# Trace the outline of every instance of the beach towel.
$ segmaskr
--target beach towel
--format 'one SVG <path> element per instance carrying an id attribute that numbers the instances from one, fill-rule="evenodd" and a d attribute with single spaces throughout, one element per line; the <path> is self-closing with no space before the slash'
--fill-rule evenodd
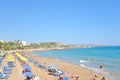
<path id="1" fill-rule="evenodd" d="M 40 80 L 39 77 L 35 77 L 34 80 Z"/>

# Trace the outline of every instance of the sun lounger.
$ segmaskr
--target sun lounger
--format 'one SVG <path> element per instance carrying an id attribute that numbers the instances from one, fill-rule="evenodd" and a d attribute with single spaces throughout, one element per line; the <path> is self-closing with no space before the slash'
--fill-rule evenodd
<path id="1" fill-rule="evenodd" d="M 3 70 L 8 71 L 12 71 L 12 68 L 4 67 Z"/>
<path id="2" fill-rule="evenodd" d="M 60 70 L 56 70 L 58 71 L 51 72 L 48 74 L 55 76 L 59 76 L 63 74 L 64 73 Z"/>
<path id="3" fill-rule="evenodd" d="M 10 77 L 7 75 L 3 76 L 3 75 L 0 71 L 0 79 L 8 79 Z"/>
<path id="4" fill-rule="evenodd" d="M 55 72 L 50 72 L 49 75 L 58 76 L 60 75 L 57 71 Z"/>
<path id="5" fill-rule="evenodd" d="M 11 69 L 3 68 L 3 73 L 6 74 L 11 74 L 12 72 L 12 70 Z"/>
<path id="6" fill-rule="evenodd" d="M 33 59 L 31 58 L 26 58 L 31 62 L 33 62 Z"/>
<path id="7" fill-rule="evenodd" d="M 31 66 L 27 65 L 23 65 L 24 70 L 29 71 L 31 71 Z"/>
<path id="8" fill-rule="evenodd" d="M 37 66 L 43 69 L 46 69 L 46 67 L 42 65 L 38 62 L 35 60 L 31 58 L 26 58 L 31 62 L 32 62 Z"/>
<path id="9" fill-rule="evenodd" d="M 8 62 L 8 67 L 15 67 L 13 62 L 11 61 Z"/>
<path id="10" fill-rule="evenodd" d="M 39 63 L 35 65 L 37 65 L 37 66 L 43 69 L 45 69 L 47 68 Z"/>

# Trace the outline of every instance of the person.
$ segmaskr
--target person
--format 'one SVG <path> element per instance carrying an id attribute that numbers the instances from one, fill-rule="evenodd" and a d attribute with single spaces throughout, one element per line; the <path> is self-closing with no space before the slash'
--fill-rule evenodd
<path id="1" fill-rule="evenodd" d="M 100 76 L 102 74 L 102 70 L 103 66 L 104 65 L 100 64 Z"/>
<path id="2" fill-rule="evenodd" d="M 32 77 L 27 76 L 26 80 L 33 80 Z"/>
<path id="3" fill-rule="evenodd" d="M 77 80 L 79 79 L 79 75 L 76 75 L 75 78 Z"/>
<path id="4" fill-rule="evenodd" d="M 100 80 L 106 80 L 105 77 L 101 77 L 103 78 Z"/>
<path id="5" fill-rule="evenodd" d="M 60 74 L 59 76 L 59 80 L 63 80 L 63 78 Z"/>
<path id="6" fill-rule="evenodd" d="M 98 75 L 94 75 L 95 78 L 98 78 Z"/>
<path id="7" fill-rule="evenodd" d="M 94 61 L 94 58 L 91 58 L 92 61 Z"/>
<path id="8" fill-rule="evenodd" d="M 100 65 L 100 69 L 102 69 L 103 65 L 101 63 Z"/>

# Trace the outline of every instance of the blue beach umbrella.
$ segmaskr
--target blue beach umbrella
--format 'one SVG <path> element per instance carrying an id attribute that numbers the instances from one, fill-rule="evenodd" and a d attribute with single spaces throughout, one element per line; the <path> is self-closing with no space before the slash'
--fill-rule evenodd
<path id="1" fill-rule="evenodd" d="M 65 77 L 64 76 L 63 80 L 71 80 L 69 78 Z"/>
<path id="2" fill-rule="evenodd" d="M 60 75 L 64 73 L 60 70 L 57 70 L 58 74 L 60 74 Z"/>
<path id="3" fill-rule="evenodd" d="M 29 77 L 33 77 L 35 75 L 31 72 L 25 72 L 24 74 L 23 72 L 23 76 Z"/>
<path id="4" fill-rule="evenodd" d="M 51 69 L 55 69 L 57 67 L 53 64 L 52 64 L 49 66 Z"/>
<path id="5" fill-rule="evenodd" d="M 28 65 L 24 65 L 23 68 L 29 71 L 31 71 L 31 67 Z"/>

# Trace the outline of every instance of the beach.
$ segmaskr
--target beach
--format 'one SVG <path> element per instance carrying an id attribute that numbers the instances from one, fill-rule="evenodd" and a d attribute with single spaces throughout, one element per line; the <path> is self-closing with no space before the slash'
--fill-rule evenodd
<path id="1" fill-rule="evenodd" d="M 34 55 L 34 56 L 30 54 L 28 53 L 30 52 L 22 52 L 26 54 L 24 55 L 28 55 L 27 56 L 34 59 L 43 65 L 45 65 L 47 67 L 51 64 L 52 64 L 56 65 L 57 69 L 59 69 L 66 73 L 66 77 L 67 75 L 70 79 L 71 80 L 76 80 L 75 77 L 78 76 L 79 76 L 79 79 L 77 80 L 91 80 L 89 79 L 94 78 L 94 74 L 95 76 L 96 74 L 92 72 L 92 71 L 79 66 L 78 66 L 65 62 L 55 59 L 51 58 L 48 58 L 37 56 Z M 43 80 L 47 78 L 47 80 L 59 80 L 54 78 L 55 79 L 53 79 L 49 77 L 48 72 L 44 78 L 42 75 Z M 40 73 L 42 72 L 43 72 L 45 71 L 40 69 L 39 71 L 41 72 L 39 73 L 38 74 L 39 77 L 41 78 Z M 103 77 L 97 74 L 99 80 L 100 79 Z"/>
<path id="2" fill-rule="evenodd" d="M 19 53 L 21 53 L 28 57 L 29 58 L 31 58 L 35 60 L 41 64 L 47 67 L 48 69 L 48 67 L 50 64 L 54 64 L 56 67 L 56 69 L 60 70 L 66 74 L 62 75 L 63 77 L 67 77 L 71 80 L 93 80 L 91 79 L 95 78 L 95 75 L 97 75 L 96 80 L 102 80 L 100 79 L 104 76 L 101 76 L 92 72 L 92 71 L 79 66 L 74 65 L 66 62 L 61 61 L 57 59 L 49 58 L 42 57 L 29 54 L 32 51 L 28 50 L 29 51 L 25 50 L 27 51 L 19 51 Z M 37 67 L 36 65 L 29 61 L 26 61 L 26 63 L 30 66 L 31 66 L 32 71 L 36 76 L 40 78 L 40 80 L 59 80 L 58 77 L 51 75 L 49 75 L 49 73 L 47 69 L 44 69 Z M 15 79 L 20 80 L 24 80 L 25 78 L 26 77 L 22 75 L 22 71 L 23 69 L 21 63 L 16 59 L 14 63 L 15 63 L 15 67 L 13 69 L 12 73 L 8 79 L 9 80 L 13 80 Z M 3 64 L 2 66 L 7 66 L 7 57 L 6 59 L 7 55 L 3 60 Z M 15 55 L 17 53 L 15 52 L 13 53 L 11 53 Z M 76 77 L 80 77 L 77 79 L 76 78 Z M 3 67 L 1 67 L 2 70 Z M 41 49 L 40 51 L 42 51 Z"/>

